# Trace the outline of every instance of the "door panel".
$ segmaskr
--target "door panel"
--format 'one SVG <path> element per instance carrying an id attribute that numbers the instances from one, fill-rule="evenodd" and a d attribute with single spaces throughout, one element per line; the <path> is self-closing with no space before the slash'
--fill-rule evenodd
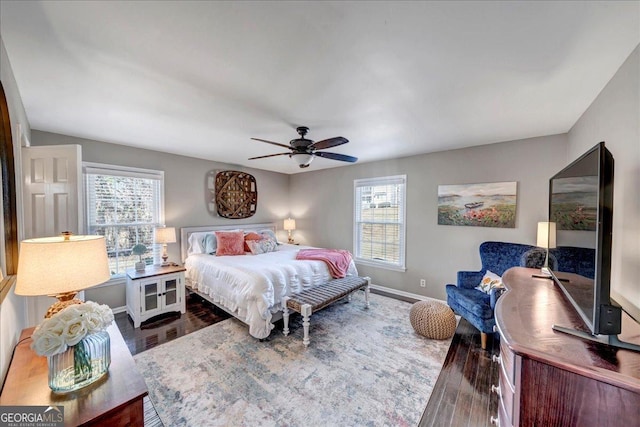
<path id="1" fill-rule="evenodd" d="M 54 146 L 22 147 L 22 162 L 24 214 L 24 238 L 48 237 L 59 235 L 64 231 L 70 231 L 75 234 L 83 234 L 82 195 L 82 188 L 81 147 L 77 145 L 58 145 Z M 27 321 L 29 325 L 34 325 L 40 322 L 47 309 L 55 300 L 49 297 L 27 297 Z"/>

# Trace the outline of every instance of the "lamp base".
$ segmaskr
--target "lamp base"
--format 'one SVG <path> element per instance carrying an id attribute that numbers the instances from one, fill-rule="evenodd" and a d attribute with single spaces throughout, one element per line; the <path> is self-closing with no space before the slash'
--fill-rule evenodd
<path id="1" fill-rule="evenodd" d="M 60 311 L 71 305 L 76 304 L 81 304 L 84 302 L 79 299 L 74 297 L 77 295 L 77 291 L 68 292 L 59 294 L 52 296 L 58 299 L 58 301 L 51 305 L 48 309 L 44 317 L 49 318 Z"/>
<path id="2" fill-rule="evenodd" d="M 169 263 L 168 260 L 168 256 L 166 252 L 166 250 L 162 256 L 162 261 L 161 266 L 164 267 L 171 265 L 170 261 Z"/>

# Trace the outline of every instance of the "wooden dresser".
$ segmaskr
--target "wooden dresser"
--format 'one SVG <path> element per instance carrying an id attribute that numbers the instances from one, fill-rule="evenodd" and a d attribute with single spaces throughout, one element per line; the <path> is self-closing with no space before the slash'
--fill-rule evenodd
<path id="1" fill-rule="evenodd" d="M 46 357 L 38 356 L 30 347 L 33 328 L 24 329 L 8 371 L 5 385 L 0 396 L 0 405 L 64 406 L 64 426 L 93 425 L 116 426 L 144 426 L 143 398 L 148 394 L 145 381 L 136 369 L 135 362 L 114 322 L 107 330 L 110 334 L 111 356 L 111 364 L 107 375 L 93 383 L 77 391 L 61 394 L 53 393 L 48 386 L 48 367 Z"/>
<path id="2" fill-rule="evenodd" d="M 552 325 L 556 324 L 586 331 L 586 327 L 574 309 L 551 280 L 531 278 L 540 270 L 516 267 L 507 271 L 502 278 L 508 291 L 499 299 L 495 312 L 497 328 L 500 335 L 500 356 L 493 359 L 501 365 L 499 384 L 491 388 L 500 395 L 500 402 L 497 417 L 491 421 L 502 426 L 591 426 L 604 427 L 640 425 L 640 352 L 618 349 L 602 344 L 591 342 L 552 330 Z M 640 326 L 623 312 L 622 340 L 640 344 Z"/>

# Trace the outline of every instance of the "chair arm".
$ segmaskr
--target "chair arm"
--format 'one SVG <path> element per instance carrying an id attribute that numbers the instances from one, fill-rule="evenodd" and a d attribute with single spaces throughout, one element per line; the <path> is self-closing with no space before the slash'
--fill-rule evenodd
<path id="1" fill-rule="evenodd" d="M 499 297 L 504 293 L 505 289 L 504 287 L 499 287 L 501 288 L 495 288 L 491 289 L 490 296 L 490 305 L 492 310 L 495 310 L 495 306 Z"/>
<path id="2" fill-rule="evenodd" d="M 457 274 L 457 286 L 461 288 L 472 289 L 479 285 L 484 275 L 483 271 L 474 272 L 468 271 L 459 271 Z"/>

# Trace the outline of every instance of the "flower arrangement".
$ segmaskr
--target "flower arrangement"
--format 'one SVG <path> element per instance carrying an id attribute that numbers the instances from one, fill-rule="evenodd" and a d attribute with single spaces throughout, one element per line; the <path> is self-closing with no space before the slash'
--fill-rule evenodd
<path id="1" fill-rule="evenodd" d="M 101 331 L 110 325 L 114 319 L 111 309 L 106 305 L 100 305 L 91 301 L 80 304 L 74 304 L 69 306 L 45 320 L 37 326 L 32 336 L 33 341 L 31 348 L 38 354 L 42 356 L 52 356 L 66 351 L 69 347 L 77 344 L 89 334 Z"/>

